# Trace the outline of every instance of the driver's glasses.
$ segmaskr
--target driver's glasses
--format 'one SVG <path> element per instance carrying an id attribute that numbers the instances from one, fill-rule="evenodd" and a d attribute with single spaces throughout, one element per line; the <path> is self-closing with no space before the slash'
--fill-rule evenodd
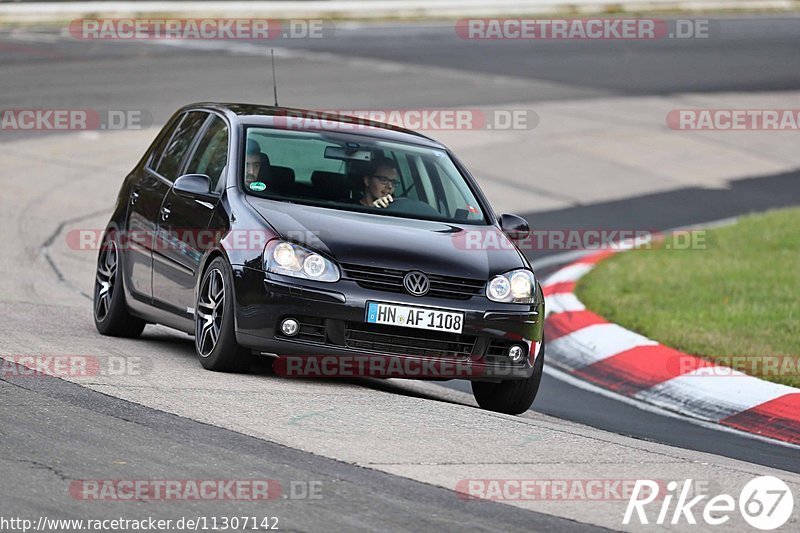
<path id="1" fill-rule="evenodd" d="M 399 179 L 393 179 L 386 176 L 374 175 L 372 177 L 379 180 L 382 185 L 390 185 L 395 188 L 399 187 L 400 183 Z"/>

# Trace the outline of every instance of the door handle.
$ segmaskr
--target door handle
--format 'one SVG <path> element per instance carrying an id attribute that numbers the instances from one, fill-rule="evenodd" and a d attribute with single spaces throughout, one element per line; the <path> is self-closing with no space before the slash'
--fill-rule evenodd
<path id="1" fill-rule="evenodd" d="M 169 205 L 162 207 L 161 212 L 161 217 L 162 221 L 166 221 L 169 217 L 171 213 L 171 204 L 167 204 Z"/>
<path id="2" fill-rule="evenodd" d="M 137 202 L 139 198 L 139 193 L 138 189 L 132 192 L 130 197 L 130 201 L 131 205 L 135 205 Z"/>

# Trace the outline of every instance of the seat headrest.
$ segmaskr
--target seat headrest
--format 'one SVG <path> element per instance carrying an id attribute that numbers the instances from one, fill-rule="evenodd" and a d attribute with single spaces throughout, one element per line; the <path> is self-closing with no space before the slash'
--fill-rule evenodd
<path id="1" fill-rule="evenodd" d="M 344 174 L 322 171 L 314 171 L 311 176 L 311 181 L 317 194 L 324 199 L 336 201 L 347 201 L 350 197 L 350 189 L 347 184 L 347 180 Z"/>
<path id="2" fill-rule="evenodd" d="M 271 170 L 269 157 L 264 152 L 260 153 L 261 164 L 258 177 L 258 181 L 266 183 L 271 180 Z"/>
<path id="3" fill-rule="evenodd" d="M 273 183 L 280 185 L 289 185 L 294 183 L 295 179 L 295 174 L 293 170 L 289 167 L 277 166 L 271 166 L 271 171 Z"/>

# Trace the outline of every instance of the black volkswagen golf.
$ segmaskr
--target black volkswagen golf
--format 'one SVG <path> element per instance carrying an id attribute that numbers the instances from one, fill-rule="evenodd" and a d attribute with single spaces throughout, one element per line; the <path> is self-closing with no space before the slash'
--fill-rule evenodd
<path id="1" fill-rule="evenodd" d="M 536 396 L 544 367 L 544 298 L 531 266 L 513 242 L 529 234 L 526 220 L 512 215 L 496 216 L 473 177 L 445 146 L 419 133 L 357 118 L 317 115 L 310 111 L 254 105 L 209 103 L 185 106 L 168 121 L 137 166 L 124 180 L 98 257 L 94 298 L 94 320 L 100 334 L 137 337 L 148 322 L 162 324 L 194 335 L 197 356 L 207 370 L 246 371 L 256 354 L 274 358 L 284 369 L 308 358 L 344 359 L 358 357 L 397 363 L 389 373 L 365 372 L 360 374 L 437 379 L 468 378 L 480 407 L 514 415 L 528 409 Z"/>

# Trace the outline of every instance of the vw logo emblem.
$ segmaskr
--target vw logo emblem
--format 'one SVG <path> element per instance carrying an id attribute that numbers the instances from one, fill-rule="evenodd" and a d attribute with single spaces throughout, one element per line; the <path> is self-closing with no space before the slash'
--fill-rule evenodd
<path id="1" fill-rule="evenodd" d="M 423 272 L 413 271 L 406 274 L 403 280 L 403 285 L 408 293 L 415 296 L 423 296 L 430 290 L 430 283 L 428 278 Z"/>

